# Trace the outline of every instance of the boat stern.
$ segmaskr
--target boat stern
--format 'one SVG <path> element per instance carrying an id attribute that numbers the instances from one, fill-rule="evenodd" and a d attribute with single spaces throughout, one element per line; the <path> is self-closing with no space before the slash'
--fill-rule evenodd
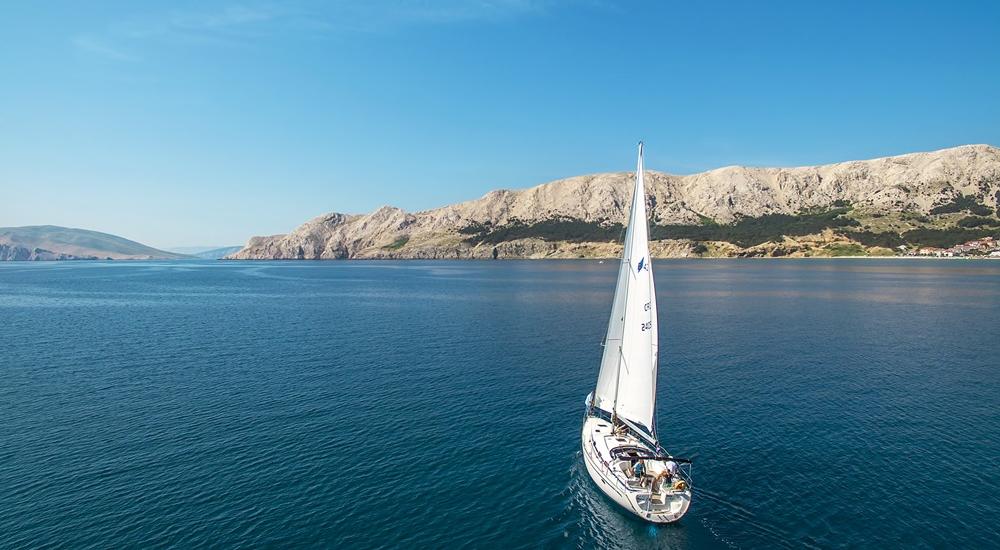
<path id="1" fill-rule="evenodd" d="M 691 502 L 691 492 L 689 488 L 683 491 L 671 491 L 664 495 L 638 494 L 635 499 L 636 503 L 635 511 L 642 518 L 654 523 L 671 523 L 677 521 L 686 514 Z"/>

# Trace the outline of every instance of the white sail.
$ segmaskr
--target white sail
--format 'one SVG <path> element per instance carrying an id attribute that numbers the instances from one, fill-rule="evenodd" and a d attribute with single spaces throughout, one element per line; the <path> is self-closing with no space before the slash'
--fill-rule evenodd
<path id="1" fill-rule="evenodd" d="M 651 263 L 648 247 L 648 225 L 646 216 L 642 146 L 640 142 L 635 184 L 623 252 L 597 387 L 594 396 L 594 406 L 638 426 L 655 438 L 655 402 L 658 342 L 656 305 Z"/>

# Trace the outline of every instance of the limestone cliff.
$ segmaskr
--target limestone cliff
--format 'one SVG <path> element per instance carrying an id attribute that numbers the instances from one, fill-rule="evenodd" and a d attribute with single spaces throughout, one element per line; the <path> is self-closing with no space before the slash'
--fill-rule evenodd
<path id="1" fill-rule="evenodd" d="M 521 190 L 497 190 L 475 200 L 412 214 L 388 205 L 364 215 L 331 213 L 312 219 L 285 236 L 254 237 L 230 259 L 452 258 L 612 257 L 619 253 L 615 232 L 625 220 L 633 173 L 621 172 L 572 177 Z M 731 166 L 682 177 L 648 170 L 646 182 L 651 221 L 669 236 L 671 227 L 722 226 L 774 215 L 792 216 L 847 204 L 855 215 L 873 219 L 910 214 L 928 221 L 899 220 L 899 226 L 888 229 L 898 232 L 926 227 L 952 227 L 958 219 L 926 219 L 936 208 L 965 196 L 987 211 L 995 211 L 1000 195 L 1000 149 L 987 145 L 970 145 L 937 151 L 810 167 L 770 168 Z M 681 256 L 705 253 L 700 243 L 716 237 L 698 238 L 663 238 L 651 245 L 658 256 Z M 762 244 L 737 243 L 711 248 L 723 255 L 738 255 Z M 868 224 L 851 219 L 857 230 L 869 230 Z M 768 242 L 788 245 L 783 233 Z"/>

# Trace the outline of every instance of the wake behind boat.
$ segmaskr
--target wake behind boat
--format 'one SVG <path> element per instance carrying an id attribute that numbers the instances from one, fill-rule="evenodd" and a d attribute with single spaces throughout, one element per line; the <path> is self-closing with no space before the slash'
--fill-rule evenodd
<path id="1" fill-rule="evenodd" d="M 649 251 L 644 185 L 643 146 L 640 142 L 635 184 L 622 257 L 597 386 L 587 398 L 587 407 L 582 432 L 582 452 L 587 471 L 600 489 L 619 504 L 640 517 L 655 523 L 667 523 L 679 520 L 687 512 L 691 499 L 691 473 L 689 460 L 671 456 L 661 448 L 656 435 L 655 406 L 658 347 L 657 312 Z"/>

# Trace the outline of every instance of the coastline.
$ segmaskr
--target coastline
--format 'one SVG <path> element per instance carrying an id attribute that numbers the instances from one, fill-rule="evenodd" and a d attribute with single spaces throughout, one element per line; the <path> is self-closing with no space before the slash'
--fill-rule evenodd
<path id="1" fill-rule="evenodd" d="M 271 262 L 305 263 L 359 261 L 381 262 L 400 261 L 404 262 L 415 261 L 435 262 L 440 261 L 503 262 L 508 261 L 620 261 L 615 257 L 508 257 L 492 259 L 472 257 L 466 258 L 402 258 L 371 257 L 367 258 L 326 258 L 308 259 L 286 258 L 250 259 L 219 258 L 215 259 L 69 259 L 47 260 L 12 260 L 0 261 L 0 265 L 16 264 L 87 263 L 121 263 L 125 264 L 146 262 L 169 263 L 216 262 L 248 263 Z M 1000 257 L 978 256 L 939 257 L 935 256 L 752 256 L 713 256 L 709 257 L 695 256 L 653 256 L 653 260 L 745 260 L 749 261 L 768 260 L 908 260 L 982 261 L 1000 260 Z"/>
<path id="2" fill-rule="evenodd" d="M 374 257 L 373 258 L 313 259 L 282 258 L 260 259 L 233 259 L 229 258 L 209 259 L 112 259 L 12 260 L 0 261 L 0 265 L 9 265 L 71 263 L 77 264 L 98 263 L 119 263 L 124 264 L 148 262 L 167 263 L 211 262 L 255 263 L 266 262 L 311 263 L 357 261 L 384 262 L 399 261 L 403 262 L 418 261 L 434 262 L 445 261 L 497 262 L 514 261 L 617 261 L 621 258 L 594 257 L 590 258 L 549 257 L 510 257 L 493 259 L 479 258 L 397 258 Z M 770 260 L 792 261 L 799 260 L 896 260 L 994 261 L 1000 260 L 1000 257 L 945 257 L 923 256 L 770 256 L 743 257 L 735 256 L 729 257 L 669 256 L 663 257 L 653 256 L 653 260 L 702 260 L 706 261 L 723 260 L 745 260 L 749 261 Z"/>

